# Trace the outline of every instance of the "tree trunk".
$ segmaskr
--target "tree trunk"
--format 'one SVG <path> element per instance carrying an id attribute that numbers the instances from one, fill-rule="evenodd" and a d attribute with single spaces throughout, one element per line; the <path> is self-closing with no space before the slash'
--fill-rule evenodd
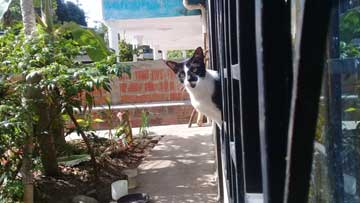
<path id="1" fill-rule="evenodd" d="M 34 32 L 36 27 L 35 14 L 33 6 L 33 0 L 21 0 L 20 3 L 21 8 L 22 12 L 23 23 L 24 27 L 24 31 L 25 35 L 29 36 Z"/>
<path id="2" fill-rule="evenodd" d="M 12 22 L 11 18 L 11 14 L 10 10 L 8 10 L 4 13 L 3 18 L 3 26 L 6 27 L 10 27 Z"/>
<path id="3" fill-rule="evenodd" d="M 24 190 L 24 195 L 23 199 L 24 203 L 32 203 L 34 198 L 33 196 L 34 192 L 33 181 L 33 176 L 31 171 L 32 169 L 32 158 L 33 144 L 33 140 L 32 131 L 26 138 L 25 142 L 24 151 L 24 155 L 22 163 L 21 173 L 23 178 Z"/>
<path id="4" fill-rule="evenodd" d="M 41 92 L 41 90 L 34 87 L 30 88 L 32 92 L 28 97 L 34 100 L 34 106 L 35 112 L 39 117 L 38 122 L 35 127 L 35 135 L 39 143 L 41 152 L 40 154 L 42 163 L 44 168 L 45 175 L 50 176 L 57 176 L 59 172 L 58 170 L 57 157 L 53 136 L 51 130 L 50 106 L 46 101 L 45 96 Z M 35 32 L 36 24 L 35 19 L 35 15 L 33 5 L 33 0 L 21 0 L 20 5 L 21 5 L 22 13 L 24 28 L 25 36 L 30 37 Z M 40 81 L 42 77 L 40 73 L 32 75 L 28 83 L 31 84 L 36 84 Z M 47 0 L 47 3 L 52 1 Z M 51 19 L 50 15 L 48 19 Z"/>
<path id="5" fill-rule="evenodd" d="M 53 27 L 52 8 L 52 1 L 50 0 L 42 0 L 41 5 L 41 13 L 43 21 L 47 26 L 47 31 L 50 33 L 52 33 Z"/>
<path id="6" fill-rule="evenodd" d="M 44 172 L 46 176 L 50 176 L 53 177 L 58 175 L 59 173 L 57 159 L 57 155 L 55 146 L 54 137 L 51 130 L 51 121 L 49 104 L 44 101 L 45 99 L 42 94 L 41 100 L 35 106 L 36 114 L 40 117 L 36 126 L 36 135 L 38 139 L 41 152 L 40 154 L 42 163 L 44 168 Z"/>
<path id="7" fill-rule="evenodd" d="M 29 134 L 26 139 L 24 149 L 24 157 L 22 161 L 22 171 L 21 169 L 23 179 L 24 187 L 24 203 L 33 203 L 34 201 L 33 195 L 34 193 L 33 179 L 32 168 L 32 163 L 33 139 L 33 131 L 35 130 L 31 129 Z M 24 32 L 27 37 L 30 37 L 33 32 L 34 32 L 36 27 L 35 14 L 33 6 L 33 0 L 21 0 L 20 3 L 22 13 L 24 29 Z M 31 95 L 31 92 L 26 92 L 25 94 Z M 33 99 L 25 96 L 25 100 L 28 99 Z M 26 91 L 32 91 L 31 88 Z"/>
<path id="8" fill-rule="evenodd" d="M 60 119 L 56 119 L 52 125 L 52 127 L 51 131 L 53 135 L 56 149 L 57 152 L 61 152 L 64 151 L 66 144 L 66 142 L 64 134 L 64 122 Z"/>
<path id="9" fill-rule="evenodd" d="M 51 105 L 50 108 L 50 116 L 52 119 L 51 128 L 51 132 L 53 136 L 55 144 L 56 151 L 58 152 L 62 152 L 65 148 L 66 142 L 64 134 L 64 122 L 61 117 L 61 110 L 59 106 L 55 105 Z"/>
<path id="10" fill-rule="evenodd" d="M 95 153 L 90 143 L 90 141 L 89 139 L 83 131 L 80 126 L 72 112 L 68 110 L 67 112 L 75 126 L 78 130 L 78 132 L 81 136 L 85 143 L 87 147 L 88 152 L 91 158 L 91 162 L 93 166 L 93 171 L 95 179 L 96 182 L 100 181 L 99 180 L 98 174 L 99 170 L 96 160 Z"/>

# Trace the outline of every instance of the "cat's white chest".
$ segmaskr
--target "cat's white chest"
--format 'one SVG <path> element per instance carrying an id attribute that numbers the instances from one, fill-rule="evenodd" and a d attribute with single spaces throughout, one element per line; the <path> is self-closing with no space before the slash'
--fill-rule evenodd
<path id="1" fill-rule="evenodd" d="M 221 113 L 219 109 L 218 109 L 213 101 L 212 97 L 214 92 L 215 85 L 214 80 L 215 75 L 211 75 L 214 73 L 208 72 L 206 77 L 204 78 L 199 78 L 199 80 L 197 83 L 195 89 L 190 86 L 185 84 L 186 89 L 189 94 L 191 101 L 191 103 L 195 109 L 204 114 L 211 119 L 215 121 L 219 125 L 221 125 Z"/>

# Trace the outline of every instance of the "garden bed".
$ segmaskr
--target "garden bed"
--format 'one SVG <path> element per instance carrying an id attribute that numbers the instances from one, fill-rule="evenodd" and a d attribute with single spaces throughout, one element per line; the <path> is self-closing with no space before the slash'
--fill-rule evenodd
<path id="1" fill-rule="evenodd" d="M 77 195 L 84 195 L 92 197 L 96 199 L 100 202 L 108 203 L 111 199 L 111 183 L 117 180 L 126 179 L 126 175 L 122 174 L 122 170 L 137 168 L 145 157 L 149 154 L 150 150 L 158 143 L 162 136 L 149 136 L 142 138 L 134 138 L 133 146 L 128 149 L 124 150 L 113 149 L 111 146 L 115 143 L 106 138 L 99 138 L 92 142 L 95 146 L 99 155 L 97 158 L 97 162 L 99 166 L 99 177 L 97 182 L 92 175 L 92 166 L 90 162 L 86 160 L 74 166 L 66 166 L 63 161 L 59 163 L 61 171 L 61 174 L 55 178 L 44 177 L 39 171 L 35 177 L 36 192 L 35 193 L 35 202 L 40 203 L 64 203 L 71 202 L 72 198 Z M 69 147 L 74 154 L 86 152 L 86 148 L 84 142 L 81 140 L 73 140 L 68 143 Z M 85 156 L 74 155 L 80 157 L 87 157 Z"/>

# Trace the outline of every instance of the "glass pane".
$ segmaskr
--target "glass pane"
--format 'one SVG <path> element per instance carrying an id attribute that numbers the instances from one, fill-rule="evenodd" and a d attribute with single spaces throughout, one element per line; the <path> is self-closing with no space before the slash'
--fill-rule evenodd
<path id="1" fill-rule="evenodd" d="M 319 112 L 314 149 L 313 167 L 310 185 L 309 200 L 310 203 L 328 203 L 335 202 L 356 203 L 360 202 L 360 101 L 359 97 L 360 91 L 360 30 L 360 11 L 353 8 L 359 6 L 358 1 L 343 1 L 339 8 L 339 23 L 335 22 L 331 23 L 332 27 L 339 30 L 340 42 L 338 46 L 332 44 L 328 47 L 339 50 L 339 57 L 334 57 L 328 60 L 327 67 L 324 74 L 323 88 L 319 106 Z"/>

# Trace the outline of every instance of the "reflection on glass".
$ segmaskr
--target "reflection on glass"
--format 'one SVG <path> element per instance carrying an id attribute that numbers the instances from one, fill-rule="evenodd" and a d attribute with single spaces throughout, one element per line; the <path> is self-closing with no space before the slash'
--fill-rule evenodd
<path id="1" fill-rule="evenodd" d="M 319 111 L 316 135 L 316 140 L 314 144 L 314 153 L 312 174 L 310 183 L 309 200 L 310 203 L 330 203 L 335 202 L 356 203 L 360 202 L 360 98 L 360 11 L 352 8 L 358 7 L 358 1 L 345 1 L 340 6 L 339 25 L 332 23 L 332 26 L 338 26 L 340 39 L 339 47 L 340 53 L 340 57 L 335 59 L 328 60 L 327 67 L 325 71 L 322 94 L 319 105 Z"/>

